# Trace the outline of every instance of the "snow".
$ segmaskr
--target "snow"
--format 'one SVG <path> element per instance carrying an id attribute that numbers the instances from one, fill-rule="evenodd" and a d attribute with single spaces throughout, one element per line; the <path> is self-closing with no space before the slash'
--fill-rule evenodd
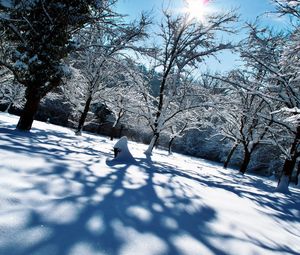
<path id="1" fill-rule="evenodd" d="M 288 1 L 287 5 L 288 4 L 290 7 L 294 8 L 293 7 L 295 8 L 300 5 L 300 2 L 298 1 Z"/>
<path id="2" fill-rule="evenodd" d="M 104 137 L 84 133 L 82 137 L 75 136 L 73 130 L 35 121 L 31 132 L 21 132 L 14 129 L 19 118 L 1 112 L 0 117 L 0 217 L 0 255 L 79 255 L 130 255 L 134 254 L 153 255 L 243 254 L 247 255 L 254 254 L 300 254 L 300 190 L 294 187 L 290 187 L 290 194 L 273 193 L 277 182 L 250 175 L 238 175 L 234 170 L 221 168 L 218 164 L 177 154 L 169 156 L 166 151 L 155 150 L 150 158 L 143 154 L 147 146 L 130 142 L 127 144 L 135 161 L 109 163 L 114 157 L 112 149 L 115 143 Z"/>
<path id="3" fill-rule="evenodd" d="M 117 150 L 117 154 L 115 158 L 110 162 L 119 163 L 125 163 L 134 162 L 134 159 L 132 155 L 129 150 L 128 145 L 128 140 L 126 136 L 124 136 L 119 139 L 119 141 L 112 147 Z"/>

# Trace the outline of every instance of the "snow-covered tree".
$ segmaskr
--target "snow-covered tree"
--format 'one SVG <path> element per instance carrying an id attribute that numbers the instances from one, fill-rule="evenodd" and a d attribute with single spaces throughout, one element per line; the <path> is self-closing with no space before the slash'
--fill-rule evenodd
<path id="1" fill-rule="evenodd" d="M 113 86 L 109 78 L 119 72 L 120 72 L 121 65 L 117 63 L 122 63 L 121 56 L 124 58 L 129 52 L 142 50 L 143 49 L 136 44 L 147 36 L 146 29 L 150 23 L 145 15 L 142 15 L 141 19 L 128 24 L 126 24 L 120 19 L 100 26 L 97 24 L 90 26 L 85 29 L 78 35 L 77 40 L 81 43 L 81 48 L 73 58 L 71 61 L 74 67 L 78 68 L 85 81 L 82 91 L 82 102 L 84 106 L 80 115 L 78 125 L 76 130 L 76 134 L 80 135 L 85 123 L 86 118 L 91 104 L 95 101 L 105 87 L 109 86 Z"/>
<path id="2" fill-rule="evenodd" d="M 258 75 L 253 75 L 245 70 L 236 70 L 229 73 L 229 75 L 225 78 L 218 78 L 228 85 L 226 93 L 220 95 L 219 97 L 220 101 L 216 110 L 217 115 L 221 119 L 221 123 L 219 126 L 220 134 L 232 142 L 232 147 L 224 163 L 224 167 L 227 167 L 235 151 L 240 144 L 243 150 L 243 160 L 240 169 L 240 173 L 244 174 L 246 171 L 251 159 L 253 153 L 260 143 L 271 143 L 266 138 L 271 135 L 269 133 L 272 123 L 273 125 L 273 119 L 270 113 L 272 109 L 270 105 L 266 100 L 255 93 L 256 90 L 259 91 L 261 84 L 261 74 L 259 69 L 258 71 Z M 251 93 L 240 86 L 250 89 L 251 87 Z"/>
<path id="3" fill-rule="evenodd" d="M 280 89 L 279 97 L 283 102 L 283 107 L 281 110 L 289 115 L 287 119 L 285 119 L 284 124 L 290 132 L 292 137 L 290 146 L 284 163 L 282 176 L 279 182 L 278 189 L 280 191 L 286 191 L 294 169 L 296 166 L 298 159 L 297 176 L 300 174 L 300 165 L 299 161 L 300 155 L 300 118 L 299 114 L 300 110 L 300 53 L 300 38 L 299 34 L 300 30 L 300 0 L 273 0 L 279 14 L 282 15 L 288 16 L 290 19 L 292 30 L 285 43 L 282 55 L 280 61 L 280 65 L 274 74 L 277 85 Z"/>
<path id="4" fill-rule="evenodd" d="M 202 114 L 199 113 L 203 111 L 204 110 L 199 108 L 197 109 L 192 109 L 188 111 L 184 111 L 171 120 L 168 126 L 170 128 L 166 128 L 162 133 L 166 133 L 167 134 L 169 138 L 168 147 L 168 153 L 172 155 L 172 146 L 175 139 L 182 138 L 188 131 L 193 130 L 201 130 L 201 128 L 203 124 L 203 118 Z"/>
<path id="5" fill-rule="evenodd" d="M 99 94 L 97 98 L 101 102 L 109 109 L 112 114 L 114 119 L 112 127 L 110 137 L 112 141 L 115 135 L 116 128 L 122 120 L 128 126 L 134 126 L 136 122 L 136 118 L 138 114 L 140 105 L 138 100 L 141 100 L 141 96 L 136 88 L 134 79 L 135 75 L 135 70 L 131 70 L 130 67 L 132 63 L 125 64 L 123 60 L 122 68 L 117 72 L 114 72 L 109 78 L 113 85 L 114 86 L 108 86 L 102 90 Z"/>
<path id="6" fill-rule="evenodd" d="M 282 144 L 278 143 L 276 138 L 275 142 L 281 150 L 285 158 L 281 176 L 279 183 L 278 190 L 284 191 L 288 190 L 288 184 L 294 170 L 299 155 L 300 129 L 299 122 L 291 122 L 283 121 L 282 117 L 275 114 L 286 112 L 298 117 L 297 110 L 300 106 L 300 94 L 299 79 L 300 75 L 299 62 L 300 57 L 299 42 L 299 28 L 296 27 L 292 33 L 285 34 L 275 34 L 267 28 L 260 29 L 257 25 L 251 25 L 248 39 L 247 46 L 242 52 L 242 56 L 249 66 L 260 69 L 264 74 L 264 85 L 260 91 L 250 91 L 269 101 L 275 109 L 273 113 L 273 120 L 278 128 L 271 131 L 274 133 L 274 138 L 281 137 L 281 133 L 286 134 Z M 244 86 L 243 88 L 249 91 L 249 88 Z"/>
<path id="7" fill-rule="evenodd" d="M 8 69 L 4 68 L 3 68 L 1 69 L 0 70 L 0 104 L 8 105 L 5 111 L 6 112 L 8 112 L 11 107 L 13 106 L 17 108 L 22 108 L 24 104 L 24 100 L 25 90 L 24 86 L 16 81 L 11 73 Z"/>
<path id="8" fill-rule="evenodd" d="M 153 136 L 148 148 L 145 153 L 151 154 L 154 146 L 159 138 L 160 134 L 165 127 L 168 121 L 184 111 L 194 108 L 196 106 L 190 101 L 186 100 L 186 89 L 181 81 L 187 71 L 188 72 L 199 63 L 203 61 L 205 57 L 209 57 L 222 50 L 233 47 L 228 43 L 220 43 L 217 39 L 217 32 L 222 31 L 229 31 L 228 24 L 236 19 L 235 13 L 218 14 L 213 16 L 207 17 L 207 21 L 203 23 L 191 20 L 186 16 L 179 15 L 177 16 L 172 16 L 168 13 L 164 11 L 164 20 L 160 26 L 159 40 L 162 41 L 154 56 L 156 68 L 160 69 L 159 95 L 155 104 L 148 108 L 147 112 L 149 112 L 148 116 L 150 117 L 149 124 L 153 132 Z M 175 97 L 179 98 L 177 102 L 182 102 L 176 108 L 174 101 Z M 148 102 L 153 99 L 148 98 Z M 184 94 L 180 95 L 181 91 Z"/>
<path id="9" fill-rule="evenodd" d="M 278 14 L 279 13 L 281 15 L 286 15 L 293 19 L 296 22 L 300 20 L 300 0 L 272 0 L 272 1 L 275 5 Z"/>
<path id="10" fill-rule="evenodd" d="M 25 94 L 26 102 L 18 123 L 17 128 L 21 130 L 30 130 L 41 99 L 51 90 L 60 85 L 62 79 L 69 71 L 63 60 L 71 52 L 75 50 L 75 45 L 73 39 L 73 35 L 80 29 L 87 24 L 95 22 L 102 22 L 106 17 L 110 17 L 109 7 L 115 0 L 107 0 L 103 1 L 97 0 L 71 0 L 67 1 L 57 0 L 41 0 L 37 1 L 21 0 L 7 0 L 0 2 L 0 20 L 1 42 L 0 65 L 3 65 L 12 71 L 17 81 L 26 87 L 26 92 Z"/>

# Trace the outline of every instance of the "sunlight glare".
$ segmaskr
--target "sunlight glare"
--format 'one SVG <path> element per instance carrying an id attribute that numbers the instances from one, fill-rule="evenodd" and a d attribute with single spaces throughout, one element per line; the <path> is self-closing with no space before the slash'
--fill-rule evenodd
<path id="1" fill-rule="evenodd" d="M 205 18 L 205 17 L 208 13 L 209 10 L 208 5 L 208 1 L 210 0 L 186 0 L 186 6 L 184 11 L 189 15 L 190 19 L 196 19 L 203 22 Z"/>

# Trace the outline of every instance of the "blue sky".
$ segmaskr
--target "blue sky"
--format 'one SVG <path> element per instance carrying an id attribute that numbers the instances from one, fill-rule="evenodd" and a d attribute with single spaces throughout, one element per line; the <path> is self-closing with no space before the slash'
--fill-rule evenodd
<path id="1" fill-rule="evenodd" d="M 209 4 L 215 8 L 221 10 L 229 10 L 232 8 L 238 8 L 241 15 L 241 19 L 245 21 L 254 20 L 258 16 L 264 13 L 264 12 L 274 10 L 274 6 L 272 4 L 270 0 L 209 0 Z M 118 5 L 118 9 L 123 13 L 129 14 L 132 18 L 136 16 L 143 11 L 153 10 L 154 17 L 159 18 L 161 11 L 160 11 L 162 6 L 169 6 L 175 9 L 175 8 L 179 9 L 185 5 L 185 0 L 119 0 Z"/>
<path id="2" fill-rule="evenodd" d="M 274 10 L 274 7 L 270 0 L 209 0 L 208 5 L 212 10 L 223 11 L 234 9 L 237 9 L 240 16 L 240 21 L 239 26 L 241 27 L 246 22 L 253 22 L 258 17 L 260 17 L 261 22 L 266 25 L 272 26 L 276 29 L 281 29 L 287 26 L 285 21 L 269 13 Z M 156 22 L 160 22 L 162 7 L 170 9 L 176 12 L 182 11 L 186 5 L 185 0 L 119 0 L 118 5 L 118 11 L 124 14 L 128 14 L 130 19 L 135 19 L 142 11 L 152 11 L 151 13 L 153 18 Z M 231 69 L 239 64 L 237 56 L 229 52 L 222 52 L 219 56 L 221 63 L 212 59 L 209 60 L 205 66 L 204 64 L 202 70 L 207 69 L 221 71 L 226 71 Z M 245 33 L 241 32 L 234 36 L 234 40 L 238 40 L 244 37 Z"/>

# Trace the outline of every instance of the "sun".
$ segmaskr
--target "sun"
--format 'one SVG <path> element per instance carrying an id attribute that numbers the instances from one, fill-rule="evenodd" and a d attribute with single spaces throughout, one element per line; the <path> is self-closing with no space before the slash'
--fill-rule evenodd
<path id="1" fill-rule="evenodd" d="M 209 0 L 185 0 L 186 4 L 185 10 L 184 11 L 189 15 L 190 19 L 196 19 L 202 21 L 204 21 L 206 15 L 208 14 L 209 10 L 208 4 Z"/>

